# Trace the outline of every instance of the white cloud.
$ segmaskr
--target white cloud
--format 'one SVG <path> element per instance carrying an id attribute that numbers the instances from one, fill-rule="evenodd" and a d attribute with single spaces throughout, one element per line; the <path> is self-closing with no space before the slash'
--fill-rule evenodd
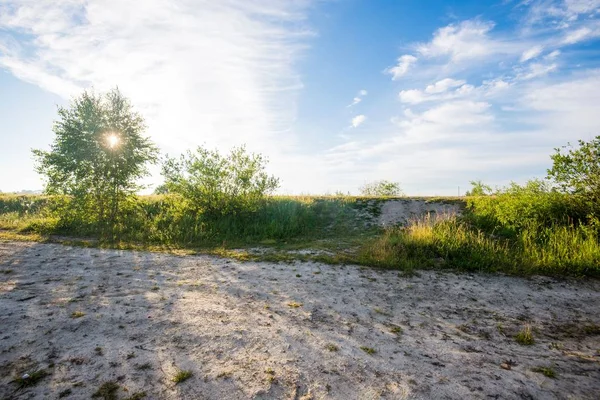
<path id="1" fill-rule="evenodd" d="M 433 84 L 426 87 L 425 92 L 431 94 L 442 93 L 446 91 L 451 88 L 462 86 L 466 83 L 464 80 L 457 80 L 450 78 L 445 78 L 445 79 L 438 81 Z"/>
<path id="2" fill-rule="evenodd" d="M 566 34 L 562 42 L 564 44 L 574 44 L 583 40 L 587 38 L 592 35 L 593 31 L 587 27 L 582 27 L 584 28 L 577 29 L 566 33 Z"/>
<path id="3" fill-rule="evenodd" d="M 118 0 L 34 0 L 1 0 L 0 5 L 0 44 L 0 66 L 18 77 L 66 98 L 91 85 L 102 91 L 117 85 L 147 117 L 150 135 L 167 150 L 177 151 L 204 143 L 210 146 L 225 147 L 246 142 L 254 150 L 291 145 L 296 139 L 290 129 L 295 119 L 296 95 L 302 84 L 293 64 L 312 34 L 304 26 L 305 11 L 310 4 L 309 0 L 282 2 L 278 0 L 237 0 L 194 2 L 183 0 L 164 1 L 160 0 L 147 1 L 142 4 Z"/>
<path id="4" fill-rule="evenodd" d="M 417 62 L 417 58 L 411 55 L 406 54 L 398 58 L 398 62 L 396 66 L 386 69 L 385 72 L 392 75 L 392 80 L 396 80 L 399 79 L 407 73 L 413 64 Z"/>
<path id="5" fill-rule="evenodd" d="M 516 79 L 527 80 L 544 76 L 557 69 L 558 65 L 554 63 L 550 64 L 537 63 L 533 63 L 528 65 L 526 69 L 522 70 L 516 75 Z"/>
<path id="6" fill-rule="evenodd" d="M 565 4 L 567 12 L 571 15 L 587 14 L 592 13 L 596 13 L 600 12 L 600 0 L 565 0 Z"/>
<path id="7" fill-rule="evenodd" d="M 358 115 L 351 120 L 351 124 L 353 128 L 357 128 L 358 127 L 366 121 L 366 116 L 364 115 Z"/>
<path id="8" fill-rule="evenodd" d="M 537 57 L 541 54 L 544 48 L 540 45 L 537 45 L 523 52 L 521 57 L 520 62 L 523 62 L 528 61 Z"/>
<path id="9" fill-rule="evenodd" d="M 362 97 L 366 96 L 368 93 L 365 89 L 359 91 L 357 96 L 353 98 L 353 99 L 352 103 L 347 106 L 347 108 L 352 107 L 358 104 L 362 101 Z"/>
<path id="10" fill-rule="evenodd" d="M 458 62 L 466 60 L 482 58 L 501 50 L 504 45 L 498 42 L 493 41 L 488 37 L 488 33 L 493 29 L 495 23 L 476 20 L 469 20 L 456 24 L 452 24 L 437 30 L 431 42 L 418 45 L 417 48 L 418 53 L 425 57 L 429 58 L 443 56 L 449 56 L 453 62 Z"/>
<path id="11" fill-rule="evenodd" d="M 555 50 L 550 53 L 544 56 L 544 59 L 549 60 L 553 60 L 557 58 L 561 53 L 561 51 L 559 50 Z"/>

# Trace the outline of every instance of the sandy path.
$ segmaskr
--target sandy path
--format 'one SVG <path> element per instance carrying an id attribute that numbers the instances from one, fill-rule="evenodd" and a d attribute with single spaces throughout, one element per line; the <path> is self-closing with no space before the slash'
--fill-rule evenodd
<path id="1" fill-rule="evenodd" d="M 58 398 L 87 399 L 107 380 L 120 385 L 117 395 L 120 400 L 144 390 L 151 399 L 319 399 L 405 399 L 593 399 L 600 394 L 600 336 L 594 326 L 599 327 L 600 281 L 559 281 L 548 278 L 523 279 L 498 276 L 423 272 L 407 279 L 394 272 L 307 263 L 294 264 L 242 263 L 205 256 L 182 257 L 153 253 L 74 248 L 60 245 L 0 242 L 0 399 Z M 20 389 L 12 379 L 41 367 L 51 373 L 33 386 Z M 534 328 L 535 345 L 519 346 L 512 337 L 528 322 Z M 194 372 L 191 378 L 177 385 L 170 380 L 178 367 Z M 553 380 L 531 370 L 537 366 L 552 367 L 558 376 Z M 509 371 L 499 366 L 508 359 L 516 363 Z M 361 350 L 361 346 L 375 349 L 374 355 Z M 392 333 L 393 327 L 402 327 L 403 333 Z M 78 311 L 86 315 L 71 318 Z"/>

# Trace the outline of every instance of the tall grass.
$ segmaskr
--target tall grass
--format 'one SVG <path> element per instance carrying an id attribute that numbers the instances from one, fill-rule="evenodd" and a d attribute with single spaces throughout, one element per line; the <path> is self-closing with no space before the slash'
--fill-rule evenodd
<path id="1" fill-rule="evenodd" d="M 582 208 L 579 201 L 573 197 L 548 190 L 541 181 L 533 181 L 524 186 L 513 185 L 494 196 L 480 196 L 469 198 L 464 215 L 450 217 L 416 219 L 407 226 L 391 228 L 365 245 L 358 254 L 358 261 L 363 264 L 391 268 L 435 267 L 477 271 L 499 271 L 521 274 L 540 273 L 554 275 L 600 275 L 600 245 L 597 218 Z"/>
<path id="2" fill-rule="evenodd" d="M 269 240 L 279 241 L 309 236 L 320 237 L 342 235 L 356 227 L 357 221 L 355 212 L 360 203 L 355 198 L 339 197 L 266 197 L 256 210 L 226 214 L 195 212 L 179 196 L 173 195 L 140 196 L 123 204 L 115 229 L 118 240 L 142 243 L 187 246 L 208 246 L 225 242 L 233 244 L 254 243 Z M 0 228 L 77 236 L 99 236 L 102 231 L 101 221 L 84 218 L 77 211 L 71 208 L 69 199 L 65 197 L 40 198 L 0 196 L 0 218 Z M 27 206 L 33 202 L 35 207 Z"/>

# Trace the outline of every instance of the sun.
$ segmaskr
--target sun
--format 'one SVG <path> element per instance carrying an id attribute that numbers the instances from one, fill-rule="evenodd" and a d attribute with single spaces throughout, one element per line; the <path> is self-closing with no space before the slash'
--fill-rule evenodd
<path id="1" fill-rule="evenodd" d="M 121 140 L 117 134 L 112 133 L 107 135 L 106 140 L 109 148 L 113 149 L 117 147 L 120 143 Z"/>

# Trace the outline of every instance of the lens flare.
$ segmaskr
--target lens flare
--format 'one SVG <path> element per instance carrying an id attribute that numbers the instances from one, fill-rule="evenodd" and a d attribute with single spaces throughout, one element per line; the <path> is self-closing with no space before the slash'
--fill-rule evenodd
<path id="1" fill-rule="evenodd" d="M 107 135 L 106 139 L 108 147 L 112 149 L 116 148 L 120 143 L 120 139 L 119 136 L 113 133 Z"/>

